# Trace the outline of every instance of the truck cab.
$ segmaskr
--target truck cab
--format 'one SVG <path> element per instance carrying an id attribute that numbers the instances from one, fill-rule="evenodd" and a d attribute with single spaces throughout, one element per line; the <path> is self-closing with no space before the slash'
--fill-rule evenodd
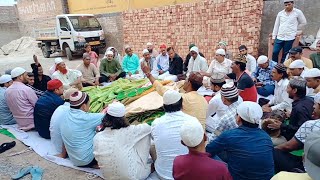
<path id="1" fill-rule="evenodd" d="M 92 49 L 97 52 L 99 52 L 99 49 L 105 48 L 106 45 L 104 33 L 100 24 L 93 14 L 64 14 L 56 16 L 56 28 L 52 29 L 51 36 L 48 29 L 47 32 L 43 33 L 39 30 L 37 40 L 40 41 L 39 46 L 42 50 L 44 56 L 48 58 L 52 53 L 61 51 L 70 60 L 72 59 L 74 54 L 78 54 L 83 53 L 84 49 L 84 45 L 87 43 L 91 45 Z"/>

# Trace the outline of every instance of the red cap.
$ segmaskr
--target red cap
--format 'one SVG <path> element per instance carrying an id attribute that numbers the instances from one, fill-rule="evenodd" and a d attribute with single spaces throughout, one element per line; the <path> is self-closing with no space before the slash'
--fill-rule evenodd
<path id="1" fill-rule="evenodd" d="M 166 46 L 167 45 L 163 44 L 160 46 L 160 50 L 161 48 L 165 48 L 166 50 Z"/>
<path id="2" fill-rule="evenodd" d="M 55 91 L 54 90 L 59 88 L 64 85 L 62 83 L 61 81 L 57 79 L 53 79 L 53 80 L 48 81 L 47 86 L 47 90 L 51 91 Z"/>

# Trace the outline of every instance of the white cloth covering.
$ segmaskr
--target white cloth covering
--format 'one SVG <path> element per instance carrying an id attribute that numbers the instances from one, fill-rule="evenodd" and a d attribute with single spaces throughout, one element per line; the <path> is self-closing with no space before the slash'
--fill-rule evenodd
<path id="1" fill-rule="evenodd" d="M 258 103 L 249 101 L 243 101 L 237 108 L 237 113 L 241 118 L 243 120 L 253 124 L 260 124 L 261 119 L 263 115 L 263 112 L 261 107 Z"/>
<path id="2" fill-rule="evenodd" d="M 246 56 L 247 63 L 246 64 L 246 68 L 249 72 L 250 74 L 256 71 L 257 65 L 257 61 L 252 55 L 248 54 Z"/>
<path id="3" fill-rule="evenodd" d="M 150 131 L 151 133 L 151 127 L 147 124 L 142 124 L 138 125 L 132 125 L 128 127 L 119 129 L 113 129 L 107 128 L 103 131 L 96 134 L 94 138 L 94 152 L 95 157 L 98 162 L 104 177 L 107 179 L 119 179 L 123 180 L 136 179 L 145 179 L 149 176 L 151 169 L 151 164 L 148 164 L 148 160 L 151 140 Z"/>

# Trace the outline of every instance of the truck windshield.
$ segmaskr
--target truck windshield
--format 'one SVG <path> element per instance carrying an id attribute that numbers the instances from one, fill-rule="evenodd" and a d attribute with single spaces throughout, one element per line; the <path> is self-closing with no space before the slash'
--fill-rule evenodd
<path id="1" fill-rule="evenodd" d="M 102 29 L 98 21 L 95 17 L 91 16 L 69 16 L 69 18 L 72 24 L 75 31 L 91 31 L 102 30 Z"/>

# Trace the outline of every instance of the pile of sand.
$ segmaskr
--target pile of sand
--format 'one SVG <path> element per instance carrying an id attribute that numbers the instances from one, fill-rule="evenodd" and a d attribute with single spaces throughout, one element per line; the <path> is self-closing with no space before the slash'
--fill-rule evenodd
<path id="1" fill-rule="evenodd" d="M 30 37 L 21 37 L 20 39 L 14 40 L 7 44 L 1 47 L 2 50 L 0 50 L 0 56 L 4 56 L 6 52 L 7 55 L 8 53 L 8 56 L 21 56 L 29 54 L 41 54 L 41 51 L 39 47 L 38 49 L 37 42 L 34 38 Z"/>

